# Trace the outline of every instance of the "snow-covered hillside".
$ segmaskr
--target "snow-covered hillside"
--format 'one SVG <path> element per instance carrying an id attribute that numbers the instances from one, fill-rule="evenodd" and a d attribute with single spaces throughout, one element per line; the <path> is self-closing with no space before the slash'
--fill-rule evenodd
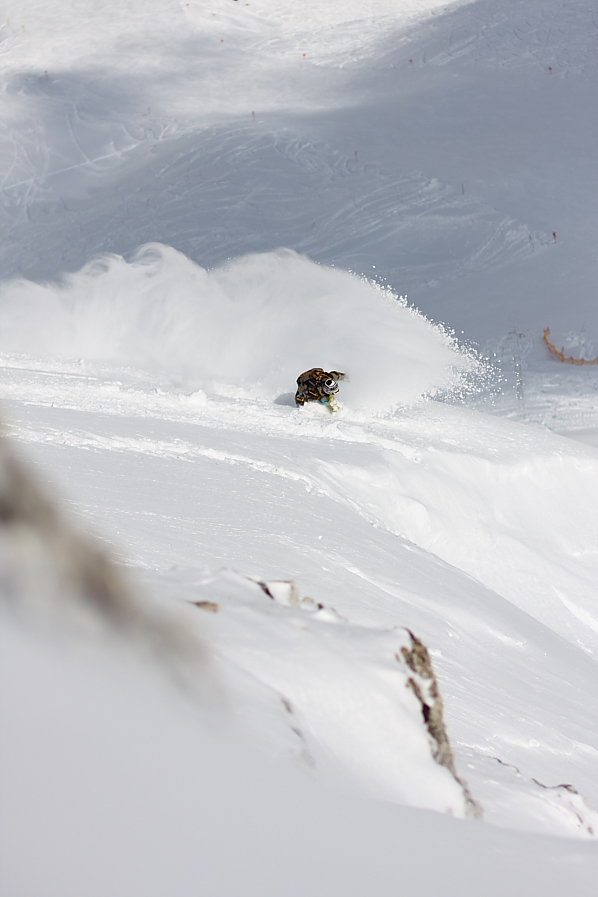
<path id="1" fill-rule="evenodd" d="M 446 5 L 434 1 L 128 0 L 116 2 L 18 0 L 0 25 L 0 231 L 0 392 L 4 422 L 16 446 L 83 531 L 91 531 L 120 562 L 144 606 L 188 637 L 175 671 L 151 638 L 139 657 L 102 630 L 79 625 L 75 604 L 3 614 L 3 841 L 7 842 L 6 894 L 195 894 L 202 879 L 210 894 L 391 894 L 400 883 L 425 895 L 593 894 L 598 870 L 598 526 L 598 367 L 560 364 L 541 339 L 545 326 L 568 355 L 597 355 L 595 165 L 598 20 L 591 0 L 483 0 Z M 408 630 L 427 644 L 438 681 L 457 774 L 485 812 L 480 822 L 450 770 L 437 764 L 405 658 Z M 344 371 L 340 413 L 294 405 L 295 377 L 313 365 Z M 2 535 L 3 593 L 13 596 L 12 543 Z M 23 592 L 54 602 L 27 572 Z"/>

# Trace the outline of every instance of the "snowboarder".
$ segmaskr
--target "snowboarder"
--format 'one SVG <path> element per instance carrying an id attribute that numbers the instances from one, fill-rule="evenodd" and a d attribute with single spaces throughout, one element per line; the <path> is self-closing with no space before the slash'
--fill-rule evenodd
<path id="1" fill-rule="evenodd" d="M 335 396 L 339 391 L 338 380 L 347 379 L 345 374 L 337 371 L 327 372 L 320 368 L 313 368 L 301 374 L 297 379 L 297 391 L 295 397 L 296 406 L 302 407 L 306 402 L 314 401 L 328 406 L 331 410 L 335 410 L 336 405 Z"/>

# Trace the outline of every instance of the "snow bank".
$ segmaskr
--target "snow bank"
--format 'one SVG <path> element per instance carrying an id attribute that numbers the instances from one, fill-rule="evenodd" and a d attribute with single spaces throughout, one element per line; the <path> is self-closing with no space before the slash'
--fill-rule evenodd
<path id="1" fill-rule="evenodd" d="M 217 612 L 206 615 L 198 612 L 198 623 L 187 620 L 191 633 L 199 624 L 220 664 L 219 672 L 235 702 L 236 715 L 252 716 L 250 725 L 268 753 L 288 755 L 301 766 L 310 768 L 321 781 L 334 782 L 347 789 L 378 798 L 459 816 L 481 817 L 481 810 L 457 775 L 443 722 L 442 701 L 430 666 L 428 679 L 413 662 L 416 641 L 406 629 L 364 627 L 344 619 L 335 610 L 296 595 L 291 605 L 279 592 L 284 583 L 266 583 L 280 588 L 265 595 L 259 584 L 231 572 L 208 573 L 187 591 L 185 598 Z M 440 723 L 436 729 L 429 721 L 436 712 Z M 435 739 L 441 731 L 446 749 Z"/>
<path id="2" fill-rule="evenodd" d="M 219 627 L 210 630 L 196 608 L 163 598 L 147 605 L 136 597 L 107 556 L 90 541 L 78 535 L 14 456 L 6 438 L 0 439 L 0 616 L 9 609 L 19 621 L 40 632 L 69 634 L 68 645 L 99 646 L 113 657 L 120 642 L 150 661 L 150 668 L 175 677 L 195 702 L 207 706 L 206 693 L 219 694 L 220 702 L 238 707 L 247 704 L 247 683 L 238 688 L 238 669 L 266 687 L 269 707 L 265 718 L 252 699 L 250 711 L 263 733 L 268 732 L 272 716 L 284 716 L 283 728 L 294 744 L 299 737 L 306 754 L 302 762 L 313 768 L 310 742 L 322 746 L 329 763 L 353 770 L 371 792 L 384 799 L 389 791 L 399 802 L 461 816 L 480 814 L 480 810 L 458 778 L 443 719 L 442 701 L 426 648 L 406 630 L 379 631 L 350 624 L 293 589 L 294 603 L 291 607 L 280 593 L 281 582 L 271 593 L 266 585 L 234 575 L 209 575 L 191 602 L 218 612 Z M 216 657 L 227 660 L 237 675 L 215 674 L 205 661 L 204 633 Z"/>
<path id="3" fill-rule="evenodd" d="M 370 465 L 319 461 L 322 483 L 334 497 L 361 511 L 365 518 L 411 541 L 481 582 L 574 645 L 594 654 L 598 646 L 598 614 L 595 591 L 598 569 L 596 506 L 598 502 L 598 458 L 595 451 L 544 431 L 466 409 L 435 403 L 433 407 L 415 409 L 400 416 L 400 437 L 393 446 Z"/>
<path id="4" fill-rule="evenodd" d="M 5 284 L 0 294 L 1 350 L 36 356 L 103 360 L 170 372 L 208 390 L 272 398 L 295 389 L 295 380 L 300 372 L 315 366 L 348 372 L 352 382 L 343 385 L 342 398 L 351 407 L 379 411 L 459 387 L 477 365 L 471 355 L 459 348 L 453 338 L 389 291 L 363 278 L 317 264 L 289 250 L 247 256 L 208 272 L 174 249 L 158 244 L 144 246 L 130 262 L 114 254 L 97 258 L 59 284 L 38 284 L 22 280 Z"/>
<path id="5" fill-rule="evenodd" d="M 0 705 L 3 716 L 0 772 L 3 797 L 0 812 L 3 851 L 2 890 L 5 894 L 59 894 L 63 897 L 122 895 L 193 897 L 199 892 L 216 897 L 305 897 L 363 897 L 370 894 L 387 897 L 397 893 L 397 884 L 424 897 L 459 897 L 474 893 L 472 882 L 484 881 L 485 897 L 522 897 L 531 893 L 591 895 L 595 884 L 595 862 L 588 845 L 557 839 L 535 839 L 431 812 L 358 799 L 313 787 L 302 772 L 252 754 L 218 727 L 195 715 L 174 693 L 142 675 L 133 676 L 111 659 L 86 655 L 46 641 L 0 618 Z"/>

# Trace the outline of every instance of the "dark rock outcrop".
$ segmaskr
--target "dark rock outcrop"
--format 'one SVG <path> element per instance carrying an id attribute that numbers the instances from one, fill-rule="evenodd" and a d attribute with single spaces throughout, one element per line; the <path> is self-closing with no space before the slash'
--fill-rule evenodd
<path id="1" fill-rule="evenodd" d="M 407 630 L 412 646 L 401 648 L 401 658 L 414 674 L 408 681 L 409 686 L 421 704 L 422 713 L 431 741 L 432 755 L 438 764 L 447 768 L 462 787 L 466 803 L 467 815 L 473 818 L 481 818 L 483 814 L 482 806 L 473 798 L 465 781 L 459 777 L 456 770 L 452 751 L 444 723 L 443 702 L 428 650 L 422 641 Z"/>

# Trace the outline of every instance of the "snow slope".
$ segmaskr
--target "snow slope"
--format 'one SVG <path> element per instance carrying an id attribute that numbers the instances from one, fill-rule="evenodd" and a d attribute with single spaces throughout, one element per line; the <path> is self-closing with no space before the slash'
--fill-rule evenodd
<path id="1" fill-rule="evenodd" d="M 13 772 L 2 788 L 3 893 L 46 893 L 104 895 L 108 894 L 195 895 L 199 884 L 213 895 L 247 894 L 330 895 L 395 894 L 397 881 L 426 895 L 443 891 L 452 897 L 482 888 L 491 897 L 509 892 L 520 896 L 538 886 L 545 893 L 592 893 L 592 845 L 528 835 L 522 851 L 520 835 L 441 814 L 379 802 L 354 800 L 316 788 L 300 773 L 260 758 L 231 738 L 226 728 L 196 717 L 178 695 L 129 667 L 50 644 L 16 629 L 2 627 L 2 696 L 11 674 L 20 682 L 19 700 L 4 701 L 4 718 L 9 730 L 24 733 L 22 740 L 3 739 L 2 760 Z M 43 751 L 39 739 L 40 719 L 44 727 Z"/>
<path id="2" fill-rule="evenodd" d="M 203 600 L 220 605 L 213 615 L 194 607 L 230 714 L 243 732 L 211 737 L 203 711 L 189 720 L 176 701 L 106 658 L 91 671 L 83 655 L 62 660 L 29 633 L 6 631 L 13 679 L 24 687 L 6 708 L 32 728 L 49 705 L 49 762 L 35 752 L 35 791 L 22 787 L 31 771 L 21 767 L 10 804 L 41 818 L 38 841 L 52 847 L 51 827 L 71 838 L 81 809 L 60 753 L 78 749 L 59 733 L 64 718 L 89 751 L 95 724 L 81 705 L 110 707 L 122 688 L 128 710 L 106 709 L 106 740 L 124 765 L 101 773 L 111 801 L 130 803 L 129 833 L 147 825 L 123 744 L 153 741 L 151 716 L 163 721 L 165 762 L 146 770 L 161 811 L 148 819 L 151 845 L 171 844 L 159 817 L 174 816 L 187 786 L 197 796 L 172 831 L 180 842 L 146 867 L 151 851 L 124 835 L 123 867 L 140 893 L 163 893 L 160 875 L 180 870 L 169 891 L 184 894 L 198 877 L 195 850 L 213 870 L 213 893 L 281 893 L 278 867 L 264 880 L 261 869 L 285 854 L 274 818 L 309 857 L 292 886 L 304 894 L 320 877 L 324 893 L 383 893 L 400 878 L 427 894 L 446 893 L 593 893 L 598 855 L 594 841 L 598 823 L 597 639 L 595 490 L 598 486 L 596 368 L 563 368 L 540 339 L 545 325 L 570 352 L 596 355 L 594 117 L 597 21 L 590 1 L 343 3 L 220 2 L 92 4 L 60 1 L 60 16 L 36 0 L 22 0 L 2 28 L 0 365 L 4 416 L 23 452 L 64 497 L 80 526 L 93 528 L 125 564 L 138 589 L 166 608 Z M 454 793 L 425 785 L 428 754 L 403 743 L 393 654 L 404 626 L 428 644 L 439 680 L 457 769 L 484 808 L 484 824 L 433 816 L 416 807 L 459 810 Z M 313 364 L 348 370 L 340 415 L 293 407 L 294 378 Z M 199 806 L 205 793 L 231 797 L 229 818 L 254 814 L 272 835 L 271 850 L 249 824 L 235 829 L 221 855 L 212 849 Z M 38 867 L 60 894 L 88 892 L 87 871 L 100 857 L 90 837 L 80 868 L 56 865 L 49 849 Z M 277 607 L 246 578 L 292 580 L 325 611 Z M 502 363 L 501 375 L 456 343 L 453 330 Z M 37 890 L 36 872 L 16 861 L 14 893 Z M 212 864 L 240 849 L 246 836 L 262 862 Z M 34 656 L 48 689 L 34 700 L 24 674 Z M 293 803 L 308 781 L 312 790 L 296 815 L 279 809 L 276 788 Z M 111 868 L 101 862 L 98 894 L 124 887 Z M 114 804 L 95 796 L 98 832 L 106 833 Z M 54 775 L 71 796 L 65 812 L 48 784 Z M 422 846 L 439 856 L 437 866 L 410 863 Z M 18 828 L 13 856 L 30 854 L 29 834 Z M 193 754 L 210 757 L 215 793 Z M 71 718 L 68 691 L 78 677 L 83 683 Z M 333 860 L 310 838 L 325 829 Z M 10 741 L 10 765 L 21 749 Z"/>
<path id="3" fill-rule="evenodd" d="M 4 28 L 3 158 L 4 228 L 2 264 L 5 273 L 55 277 L 84 265 L 97 250 L 129 254 L 148 241 L 170 244 L 205 266 L 242 254 L 288 246 L 322 261 L 385 277 L 423 311 L 477 340 L 497 340 L 513 328 L 530 330 L 538 338 L 544 325 L 567 334 L 585 325 L 595 332 L 593 233 L 595 229 L 594 117 L 589 115 L 596 89 L 596 26 L 594 5 L 586 0 L 505 0 L 444 7 L 436 3 L 328 4 L 325 8 L 260 0 L 253 4 L 155 1 L 149 16 L 144 3 L 104 4 L 100 12 L 61 0 L 62 16 L 53 16 L 39 0 L 22 0 Z M 424 22 L 415 13 L 428 8 Z"/>
<path id="4" fill-rule="evenodd" d="M 207 388 L 276 399 L 283 385 L 294 386 L 297 373 L 314 366 L 314 359 L 334 370 L 351 370 L 352 377 L 344 392 L 351 408 L 372 414 L 414 401 L 422 395 L 436 395 L 461 388 L 478 367 L 472 353 L 463 352 L 444 330 L 431 324 L 390 291 L 341 271 L 320 267 L 288 250 L 242 259 L 208 273 L 172 249 L 156 245 L 143 248 L 130 265 L 118 256 L 99 257 L 63 285 L 43 285 L 20 281 L 6 286 L 0 294 L 6 324 L 0 339 L 4 351 L 110 361 L 134 361 L 145 369 L 161 369 Z M 32 330 L 31 320 L 40 325 Z"/>

